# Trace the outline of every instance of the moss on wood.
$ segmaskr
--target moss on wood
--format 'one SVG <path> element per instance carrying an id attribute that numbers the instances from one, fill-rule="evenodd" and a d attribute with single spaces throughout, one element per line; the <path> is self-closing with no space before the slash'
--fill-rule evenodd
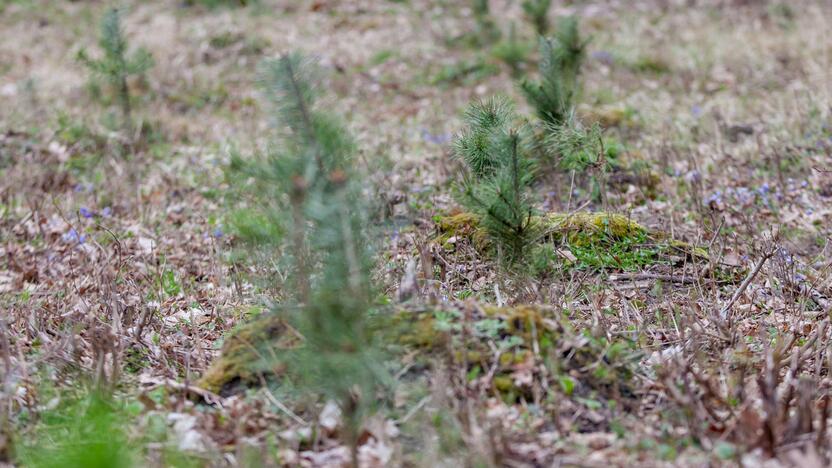
<path id="1" fill-rule="evenodd" d="M 235 393 L 244 388 L 261 383 L 261 377 L 265 375 L 275 375 L 283 372 L 283 366 L 275 352 L 295 346 L 299 341 L 297 335 L 284 321 L 274 314 L 264 314 L 240 326 L 227 335 L 223 344 L 220 355 L 212 364 L 197 383 L 198 387 L 226 396 Z M 263 372 L 261 363 L 268 360 L 271 365 L 268 372 Z"/>
<path id="2" fill-rule="evenodd" d="M 598 212 L 579 212 L 570 214 L 560 213 L 550 213 L 533 217 L 532 223 L 536 224 L 540 232 L 539 244 L 553 243 L 566 246 L 577 253 L 585 252 L 589 249 L 605 249 L 616 252 L 625 251 L 633 252 L 633 258 L 622 266 L 633 267 L 643 266 L 651 261 L 656 261 L 674 254 L 707 261 L 709 257 L 706 249 L 673 239 L 666 233 L 649 229 L 621 214 Z M 475 215 L 470 213 L 460 213 L 450 216 L 437 218 L 438 235 L 434 240 L 446 249 L 453 249 L 461 238 L 469 239 L 474 247 L 481 252 L 487 252 L 491 246 L 491 241 Z M 600 255 L 597 263 L 589 266 L 607 266 L 615 268 L 622 267 L 621 262 L 600 258 L 609 256 Z M 605 250 L 598 250 L 599 255 Z"/>

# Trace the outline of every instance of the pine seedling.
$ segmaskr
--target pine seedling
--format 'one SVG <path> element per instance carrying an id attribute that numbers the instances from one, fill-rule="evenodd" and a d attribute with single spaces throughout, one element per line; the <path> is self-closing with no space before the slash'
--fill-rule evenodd
<path id="1" fill-rule="evenodd" d="M 103 52 L 103 57 L 98 59 L 91 58 L 84 49 L 80 50 L 77 55 L 78 61 L 84 65 L 95 75 L 104 79 L 109 83 L 121 109 L 123 120 L 124 129 L 129 131 L 132 127 L 131 112 L 131 98 L 128 83 L 128 77 L 135 75 L 141 75 L 153 66 L 153 59 L 149 52 L 141 48 L 128 55 L 128 43 L 121 26 L 119 9 L 112 8 L 106 13 L 101 22 L 99 45 Z"/>
<path id="2" fill-rule="evenodd" d="M 485 45 L 494 43 L 500 39 L 501 33 L 494 20 L 490 12 L 489 0 L 472 0 L 472 12 L 477 24 L 478 31 L 476 36 L 477 40 L 477 45 Z"/>
<path id="3" fill-rule="evenodd" d="M 492 55 L 496 58 L 502 61 L 509 66 L 513 76 L 518 77 L 522 72 L 523 67 L 527 61 L 531 50 L 530 44 L 520 40 L 517 38 L 515 25 L 512 23 L 510 27 L 509 34 L 507 38 L 494 46 L 492 50 Z"/>
<path id="4" fill-rule="evenodd" d="M 539 42 L 540 61 L 539 65 L 540 81 L 534 82 L 526 80 L 521 83 L 521 89 L 527 100 L 535 109 L 539 118 L 549 124 L 562 124 L 571 112 L 578 89 L 578 79 L 581 65 L 585 57 L 585 51 L 587 42 L 580 37 L 577 20 L 574 16 L 561 19 L 554 38 L 541 38 Z"/>
<path id="5" fill-rule="evenodd" d="M 522 4 L 523 11 L 528 19 L 533 25 L 536 31 L 539 36 L 545 36 L 548 34 L 550 25 L 548 18 L 548 14 L 551 4 L 551 0 L 524 0 Z"/>
<path id="6" fill-rule="evenodd" d="M 235 158 L 232 169 L 250 181 L 248 208 L 256 207 L 265 222 L 280 223 L 270 231 L 286 233 L 288 238 L 279 241 L 284 251 L 293 253 L 287 265 L 295 293 L 276 306 L 275 316 L 285 318 L 302 336 L 302 345 L 284 354 L 288 371 L 299 385 L 338 402 L 345 420 L 347 442 L 355 449 L 363 414 L 371 407 L 374 392 L 383 375 L 379 358 L 368 327 L 369 312 L 372 306 L 370 274 L 372 262 L 368 249 L 369 240 L 361 228 L 367 225 L 361 188 L 351 159 L 355 146 L 340 122 L 318 106 L 317 98 L 323 90 L 320 72 L 315 63 L 298 54 L 290 54 L 264 63 L 261 68 L 261 86 L 275 110 L 275 124 L 280 138 L 263 157 L 250 161 Z M 275 368 L 273 362 L 263 365 Z"/>
<path id="7" fill-rule="evenodd" d="M 523 130 L 515 127 L 515 117 L 511 105 L 503 99 L 494 99 L 472 105 L 464 116 L 469 127 L 456 139 L 456 154 L 465 164 L 468 171 L 461 187 L 461 202 L 480 218 L 481 223 L 497 246 L 499 256 L 507 265 L 515 265 L 522 262 L 528 248 L 536 239 L 537 234 L 532 217 L 535 211 L 532 203 L 530 187 L 533 181 L 535 166 L 528 157 Z"/>
<path id="8" fill-rule="evenodd" d="M 570 114 L 566 121 L 559 125 L 548 124 L 547 129 L 547 136 L 543 145 L 550 151 L 559 155 L 561 165 L 564 169 L 576 171 L 580 173 L 589 172 L 595 180 L 597 184 L 598 193 L 605 208 L 607 207 L 606 192 L 606 174 L 610 162 L 603 140 L 603 131 L 597 123 L 587 127 Z"/>

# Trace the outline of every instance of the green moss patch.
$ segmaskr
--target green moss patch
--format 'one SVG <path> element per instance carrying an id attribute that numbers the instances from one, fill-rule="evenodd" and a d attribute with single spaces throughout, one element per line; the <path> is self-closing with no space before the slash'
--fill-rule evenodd
<path id="1" fill-rule="evenodd" d="M 533 217 L 532 221 L 541 233 L 533 259 L 535 270 L 540 271 L 544 270 L 560 257 L 555 253 L 560 249 L 567 249 L 571 255 L 565 255 L 564 261 L 568 267 L 582 269 L 608 269 L 629 271 L 638 270 L 653 264 L 670 262 L 671 257 L 685 256 L 693 259 L 708 260 L 707 250 L 668 238 L 667 233 L 652 231 L 621 214 L 593 212 L 582 212 L 573 214 L 553 213 Z M 461 237 L 468 239 L 477 250 L 485 253 L 490 252 L 491 242 L 475 214 L 460 213 L 450 216 L 437 218 L 438 236 L 434 239 L 447 250 L 452 250 Z"/>

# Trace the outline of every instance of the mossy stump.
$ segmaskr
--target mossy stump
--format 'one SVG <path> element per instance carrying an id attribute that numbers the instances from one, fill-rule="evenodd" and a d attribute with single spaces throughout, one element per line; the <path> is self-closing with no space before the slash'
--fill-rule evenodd
<path id="1" fill-rule="evenodd" d="M 283 366 L 274 354 L 276 350 L 293 348 L 298 342 L 298 336 L 283 320 L 275 314 L 266 313 L 238 327 L 227 335 L 219 355 L 196 384 L 200 387 L 223 396 L 234 394 L 248 387 L 259 385 L 264 376 L 273 376 L 283 372 Z M 258 363 L 270 362 L 271 368 L 264 372 Z"/>

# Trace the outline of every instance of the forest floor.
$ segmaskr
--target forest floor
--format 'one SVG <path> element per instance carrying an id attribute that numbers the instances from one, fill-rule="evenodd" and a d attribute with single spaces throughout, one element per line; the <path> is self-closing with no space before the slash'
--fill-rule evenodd
<path id="1" fill-rule="evenodd" d="M 614 252 L 563 251 L 556 270 L 523 280 L 508 276 L 462 234 L 441 235 L 436 219 L 460 212 L 451 191 L 461 169 L 452 152 L 468 104 L 496 94 L 512 97 L 521 113 L 531 114 L 508 67 L 463 39 L 478 27 L 465 0 L 262 0 L 246 7 L 187 5 L 180 1 L 126 2 L 124 25 L 130 45 L 146 47 L 156 62 L 143 79 L 130 81 L 140 136 L 118 131 L 118 113 L 75 58 L 81 47 L 97 53 L 98 24 L 108 2 L 18 1 L 0 2 L 0 356 L 3 372 L 0 418 L 0 462 L 37 464 L 37 451 L 70 441 L 84 447 L 87 428 L 67 436 L 86 388 L 109 385 L 119 403 L 124 443 L 144 466 L 343 465 L 351 452 L 339 441 L 339 413 L 324 401 L 298 403 L 303 397 L 269 386 L 231 395 L 195 385 L 219 354 L 225 334 L 263 308 L 260 292 L 234 258 L 235 238 L 227 228 L 224 169 L 232 152 L 249 155 L 269 141 L 269 113 L 256 85 L 259 61 L 295 49 L 317 57 L 329 74 L 327 107 L 344 118 L 359 144 L 358 165 L 369 174 L 367 188 L 384 212 L 376 279 L 387 304 L 403 310 L 434 310 L 433 321 L 462 321 L 480 344 L 431 344 L 431 369 L 414 375 L 415 352 L 402 354 L 397 376 L 402 382 L 384 409 L 367 419 L 358 452 L 363 466 L 827 466 L 832 450 L 828 427 L 832 356 L 832 10 L 828 1 L 585 1 L 554 5 L 550 16 L 577 14 L 589 42 L 577 114 L 600 123 L 619 145 L 620 171 L 610 174 L 605 209 L 708 252 L 704 260 L 685 251 L 668 260 L 622 258 Z M 587 176 L 553 169 L 537 185 L 541 210 L 572 213 L 604 209 Z M 535 42 L 518 1 L 492 1 L 492 13 L 499 27 Z M 516 316 L 540 326 L 530 341 Z M 546 335 L 554 354 L 542 357 L 537 339 Z"/>

